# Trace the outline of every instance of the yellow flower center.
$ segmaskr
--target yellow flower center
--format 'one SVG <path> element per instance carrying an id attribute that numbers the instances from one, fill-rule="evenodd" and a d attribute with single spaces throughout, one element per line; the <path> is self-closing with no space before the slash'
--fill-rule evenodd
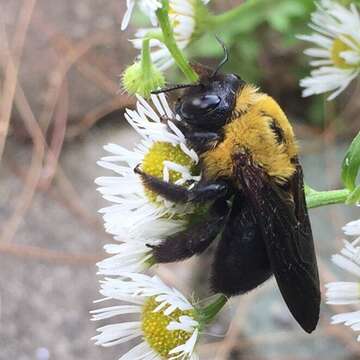
<path id="1" fill-rule="evenodd" d="M 171 350 L 189 340 L 192 334 L 182 330 L 167 330 L 167 327 L 171 321 L 178 321 L 180 316 L 187 316 L 194 317 L 195 313 L 195 310 L 182 311 L 178 309 L 173 312 L 169 316 L 165 315 L 163 311 L 153 312 L 159 304 L 153 296 L 147 300 L 143 306 L 142 315 L 142 329 L 144 338 L 151 348 L 163 358 L 167 358 Z"/>
<path id="2" fill-rule="evenodd" d="M 331 51 L 331 59 L 335 66 L 342 69 L 350 69 L 354 67 L 354 65 L 348 64 L 345 60 L 341 55 L 342 52 L 352 50 L 352 48 L 340 39 L 335 39 L 332 46 Z"/>
<path id="3" fill-rule="evenodd" d="M 148 174 L 163 179 L 163 171 L 164 167 L 163 163 L 165 160 L 170 161 L 183 166 L 187 167 L 191 170 L 194 164 L 192 159 L 182 151 L 179 145 L 175 146 L 169 143 L 165 142 L 155 142 L 148 152 L 145 156 L 142 163 L 141 167 L 144 172 Z M 181 173 L 176 171 L 170 170 L 169 173 L 169 180 L 172 184 L 181 178 Z M 146 194 L 151 202 L 156 203 L 157 194 L 149 190 L 146 190 Z"/>

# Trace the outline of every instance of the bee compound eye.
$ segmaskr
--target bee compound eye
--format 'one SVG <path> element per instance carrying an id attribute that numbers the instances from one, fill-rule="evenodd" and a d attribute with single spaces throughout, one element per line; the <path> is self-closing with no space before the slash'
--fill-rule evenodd
<path id="1" fill-rule="evenodd" d="M 195 108 L 208 111 L 213 109 L 217 107 L 221 100 L 221 99 L 218 95 L 210 94 L 208 95 L 204 95 L 200 97 L 197 97 L 192 100 L 191 105 Z"/>

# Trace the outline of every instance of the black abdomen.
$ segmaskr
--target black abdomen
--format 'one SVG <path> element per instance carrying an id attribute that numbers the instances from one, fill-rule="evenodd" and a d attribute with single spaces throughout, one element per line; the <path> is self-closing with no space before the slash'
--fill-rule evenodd
<path id="1" fill-rule="evenodd" d="M 244 197 L 238 195 L 234 198 L 232 210 L 215 253 L 215 257 L 212 270 L 211 284 L 213 291 L 223 293 L 229 296 L 241 294 L 251 290 L 267 280 L 272 274 L 264 242 L 261 236 L 260 228 L 256 220 L 256 216 Z"/>

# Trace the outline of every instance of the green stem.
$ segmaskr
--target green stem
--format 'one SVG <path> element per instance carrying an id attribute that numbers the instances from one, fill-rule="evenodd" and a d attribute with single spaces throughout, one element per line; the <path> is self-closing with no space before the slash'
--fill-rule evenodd
<path id="1" fill-rule="evenodd" d="M 336 204 L 341 204 L 345 203 L 351 192 L 347 189 L 343 189 L 339 190 L 325 191 L 320 192 L 312 190 L 306 197 L 306 200 L 308 208 L 314 208 L 327 205 Z"/>
<path id="2" fill-rule="evenodd" d="M 150 51 L 150 40 L 148 39 L 144 39 L 142 43 L 141 61 L 141 65 L 144 76 L 144 78 L 149 78 L 151 75 L 151 67 L 152 65 Z"/>
<path id="3" fill-rule="evenodd" d="M 212 22 L 214 26 L 218 26 L 226 24 L 234 20 L 238 20 L 242 18 L 240 17 L 246 16 L 247 13 L 256 11 L 257 7 L 271 6 L 274 4 L 278 4 L 280 0 L 248 0 L 240 5 L 230 10 L 218 15 L 212 16 Z"/>
<path id="4" fill-rule="evenodd" d="M 200 310 L 200 313 L 201 321 L 204 325 L 210 323 L 220 311 L 224 306 L 227 303 L 228 299 L 225 295 L 221 294 L 220 294 L 215 301 L 211 303 L 204 308 Z"/>
<path id="5" fill-rule="evenodd" d="M 158 9 L 156 13 L 159 24 L 163 34 L 163 42 L 169 51 L 180 70 L 181 70 L 190 82 L 196 82 L 199 78 L 196 72 L 192 68 L 184 55 L 177 45 L 174 36 L 173 30 L 168 16 L 169 4 L 168 0 L 163 0 L 163 4 L 162 8 Z"/>

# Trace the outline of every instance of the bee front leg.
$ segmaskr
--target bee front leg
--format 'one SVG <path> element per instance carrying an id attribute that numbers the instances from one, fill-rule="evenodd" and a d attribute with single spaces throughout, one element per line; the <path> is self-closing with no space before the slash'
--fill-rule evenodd
<path id="1" fill-rule="evenodd" d="M 210 183 L 199 183 L 192 189 L 188 189 L 184 187 L 164 181 L 151 175 L 147 174 L 141 170 L 139 164 L 134 170 L 135 173 L 141 176 L 141 179 L 145 187 L 168 200 L 177 203 L 202 203 L 218 199 L 226 196 L 230 190 L 228 185 L 225 181 L 221 181 Z"/>
<path id="2" fill-rule="evenodd" d="M 186 136 L 187 141 L 190 143 L 192 148 L 197 152 L 202 153 L 206 151 L 215 147 L 218 143 L 222 141 L 223 137 L 222 135 L 215 132 L 203 132 L 193 131 L 195 132 L 188 133 Z"/>
<path id="3" fill-rule="evenodd" d="M 223 138 L 223 134 L 220 134 L 216 132 L 206 131 L 198 131 L 194 129 L 183 121 L 175 119 L 171 119 L 165 116 L 161 116 L 161 122 L 164 123 L 172 122 L 183 134 L 188 142 L 195 151 L 201 153 L 215 147 L 217 143 L 221 142 Z"/>

